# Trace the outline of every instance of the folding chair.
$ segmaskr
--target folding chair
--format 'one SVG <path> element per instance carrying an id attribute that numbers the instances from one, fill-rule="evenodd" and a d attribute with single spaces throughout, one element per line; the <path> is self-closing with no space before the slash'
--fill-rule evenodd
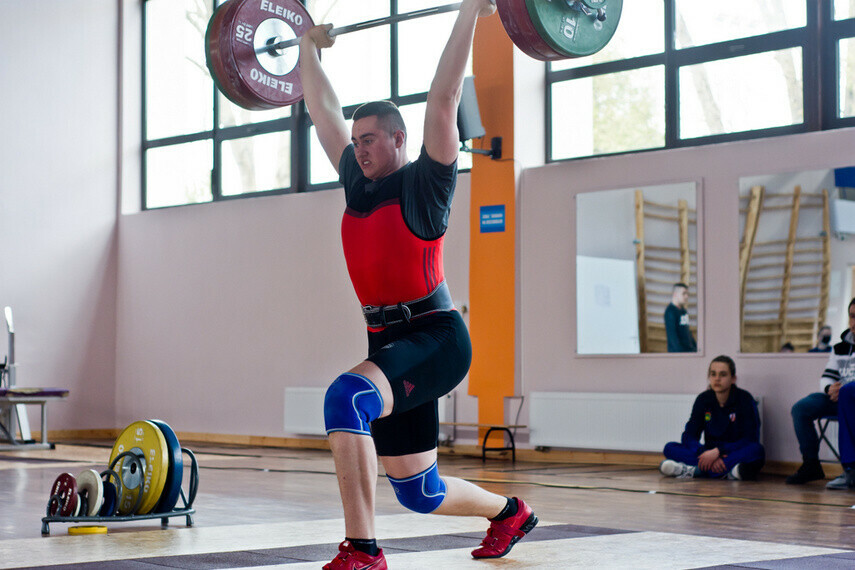
<path id="1" fill-rule="evenodd" d="M 825 433 L 829 426 L 829 422 L 838 422 L 838 416 L 826 416 L 816 419 L 819 432 L 820 445 L 824 441 L 830 450 L 836 458 L 839 463 L 840 459 L 840 456 L 834 444 L 833 444 Z"/>

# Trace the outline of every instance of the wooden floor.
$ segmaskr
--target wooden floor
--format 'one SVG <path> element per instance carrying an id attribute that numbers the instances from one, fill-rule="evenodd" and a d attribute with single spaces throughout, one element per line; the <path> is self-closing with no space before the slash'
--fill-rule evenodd
<path id="1" fill-rule="evenodd" d="M 526 498 L 542 523 L 503 560 L 473 561 L 467 552 L 478 545 L 486 527 L 485 520 L 416 515 L 399 506 L 387 482 L 378 479 L 378 541 L 386 550 L 391 568 L 537 568 L 606 567 L 835 568 L 855 568 L 855 492 L 826 490 L 820 481 L 804 486 L 786 486 L 780 476 L 764 475 L 757 483 L 664 478 L 651 466 L 511 462 L 503 460 L 445 456 L 440 459 L 441 472 L 471 480 L 492 491 Z M 158 520 L 108 524 L 108 536 L 68 536 L 68 523 L 51 523 L 49 537 L 41 537 L 41 523 L 52 482 L 61 471 L 76 474 L 87 468 L 104 470 L 112 443 L 60 443 L 55 450 L 0 452 L 0 568 L 39 566 L 89 568 L 117 566 L 128 567 L 234 568 L 243 567 L 317 568 L 334 556 L 336 544 L 344 536 L 332 459 L 328 451 L 226 446 L 181 442 L 195 451 L 200 465 L 200 482 L 193 528 L 186 528 L 184 518 L 173 518 L 164 530 Z"/>

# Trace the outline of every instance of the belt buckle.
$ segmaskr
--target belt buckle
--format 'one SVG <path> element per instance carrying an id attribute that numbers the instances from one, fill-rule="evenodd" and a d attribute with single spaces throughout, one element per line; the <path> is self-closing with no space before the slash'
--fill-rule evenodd
<path id="1" fill-rule="evenodd" d="M 406 305 L 401 302 L 399 302 L 397 306 L 401 312 L 404 320 L 409 325 L 412 315 L 411 309 Z"/>
<path id="2" fill-rule="evenodd" d="M 373 326 L 371 318 L 373 314 L 377 312 L 378 309 L 381 309 L 381 307 L 377 307 L 370 305 L 362 306 L 362 310 L 364 318 L 369 326 Z"/>
<path id="3" fill-rule="evenodd" d="M 400 301 L 397 305 L 381 306 L 376 306 L 366 305 L 362 307 L 363 314 L 370 326 L 370 316 L 376 314 L 379 318 L 379 326 L 384 327 L 388 326 L 389 322 L 387 319 L 387 309 L 391 310 L 396 308 L 400 311 L 403 321 L 409 324 L 412 318 L 412 311 L 409 306 Z M 393 321 L 394 324 L 401 321 Z"/>

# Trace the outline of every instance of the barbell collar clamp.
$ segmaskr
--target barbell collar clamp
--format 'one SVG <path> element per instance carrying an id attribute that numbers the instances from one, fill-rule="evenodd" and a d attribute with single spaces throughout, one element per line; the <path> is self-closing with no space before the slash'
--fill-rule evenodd
<path id="1" fill-rule="evenodd" d="M 591 7 L 588 3 L 583 0 L 566 0 L 567 4 L 572 8 L 580 11 L 588 16 L 595 16 L 598 21 L 603 22 L 607 19 L 607 16 L 604 8 L 600 7 L 596 8 Z M 596 10 L 596 15 L 595 13 L 591 10 Z"/>

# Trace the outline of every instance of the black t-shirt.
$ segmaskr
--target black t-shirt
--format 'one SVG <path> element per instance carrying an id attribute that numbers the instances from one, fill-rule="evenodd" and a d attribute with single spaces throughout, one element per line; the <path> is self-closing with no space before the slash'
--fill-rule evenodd
<path id="1" fill-rule="evenodd" d="M 340 181 L 344 187 L 348 208 L 361 213 L 370 212 L 379 204 L 396 198 L 400 199 L 402 214 L 407 225 L 413 233 L 421 239 L 432 240 L 442 236 L 447 229 L 449 213 L 457 178 L 457 161 L 450 165 L 444 165 L 431 159 L 423 146 L 418 158 L 386 177 L 373 182 L 365 177 L 355 156 L 354 146 L 350 144 L 343 152 L 339 165 Z"/>

